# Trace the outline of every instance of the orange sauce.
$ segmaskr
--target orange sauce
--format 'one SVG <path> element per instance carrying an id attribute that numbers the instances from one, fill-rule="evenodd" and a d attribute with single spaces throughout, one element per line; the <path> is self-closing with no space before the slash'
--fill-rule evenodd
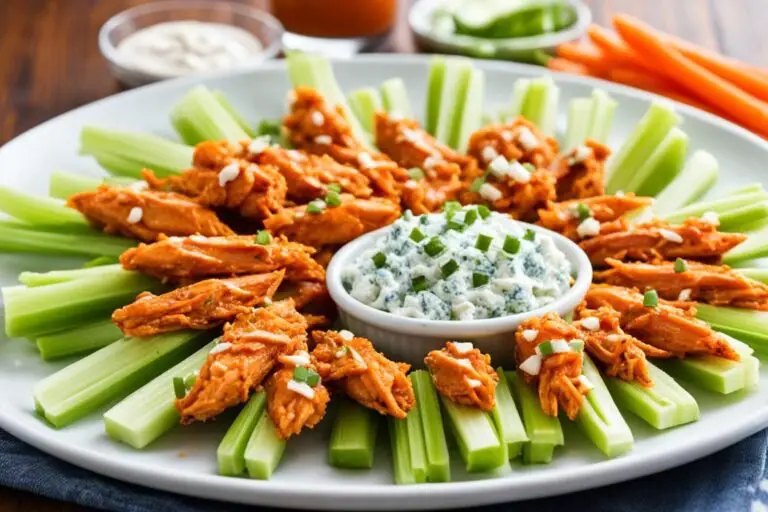
<path id="1" fill-rule="evenodd" d="M 395 23 L 397 8 L 397 0 L 271 0 L 271 11 L 282 23 L 287 31 L 306 36 L 330 38 L 345 38 L 375 36 L 387 32 Z"/>

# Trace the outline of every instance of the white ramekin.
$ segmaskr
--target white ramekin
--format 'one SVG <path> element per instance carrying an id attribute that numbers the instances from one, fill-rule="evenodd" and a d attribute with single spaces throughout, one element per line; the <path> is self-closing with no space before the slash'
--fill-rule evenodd
<path id="1" fill-rule="evenodd" d="M 396 360 L 408 362 L 417 366 L 423 366 L 423 360 L 428 351 L 442 347 L 446 341 L 471 341 L 481 350 L 490 354 L 495 365 L 508 365 L 514 361 L 514 332 L 520 323 L 529 318 L 554 311 L 563 316 L 571 313 L 584 297 L 592 281 L 592 267 L 586 254 L 572 241 L 550 230 L 534 225 L 518 222 L 523 228 L 528 228 L 551 237 L 557 248 L 563 252 L 572 265 L 576 278 L 574 284 L 566 294 L 549 305 L 528 312 L 491 319 L 464 321 L 441 321 L 401 317 L 369 306 L 352 297 L 345 289 L 342 283 L 342 273 L 345 268 L 353 264 L 357 256 L 372 246 L 378 238 L 384 235 L 387 227 L 369 233 L 345 245 L 333 257 L 327 269 L 327 284 L 330 295 L 336 304 L 343 324 L 356 335 L 370 339 L 379 350 Z M 510 223 L 517 222 L 509 219 Z"/>

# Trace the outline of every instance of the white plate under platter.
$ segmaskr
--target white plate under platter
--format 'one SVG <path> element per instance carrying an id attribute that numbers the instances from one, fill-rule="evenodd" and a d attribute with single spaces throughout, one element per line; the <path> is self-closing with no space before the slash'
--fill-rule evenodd
<path id="1" fill-rule="evenodd" d="M 553 464 L 542 466 L 523 466 L 517 463 L 495 475 L 465 475 L 458 454 L 452 456 L 454 483 L 393 486 L 387 436 L 383 429 L 373 471 L 339 471 L 326 464 L 328 423 L 289 442 L 282 464 L 269 482 L 217 476 L 215 450 L 229 420 L 177 429 L 141 452 L 110 440 L 103 431 L 100 413 L 59 431 L 49 427 L 34 414 L 31 393 L 34 383 L 64 365 L 43 363 L 28 341 L 0 339 L 0 426 L 21 439 L 64 460 L 114 478 L 182 494 L 250 504 L 319 509 L 419 509 L 458 507 L 546 496 L 600 486 L 660 471 L 699 458 L 736 442 L 768 425 L 768 370 L 763 369 L 760 388 L 748 395 L 720 396 L 686 385 L 699 402 L 703 416 L 697 423 L 658 433 L 630 414 L 625 414 L 636 439 L 633 452 L 615 459 L 605 459 L 574 426 L 565 424 L 566 446 L 557 451 Z M 0 148 L 0 183 L 34 193 L 46 194 L 49 173 L 56 168 L 98 175 L 98 167 L 88 159 L 77 156 L 79 128 L 87 124 L 173 135 L 167 118 L 171 104 L 196 82 L 223 90 L 250 120 L 281 115 L 289 84 L 282 62 L 271 62 L 257 70 L 207 76 L 160 83 L 93 103 L 44 123 Z M 738 127 L 695 109 L 679 106 L 693 149 L 707 149 L 720 160 L 723 171 L 716 192 L 757 181 L 768 182 L 762 169 L 768 158 L 768 143 Z M 421 56 L 367 56 L 335 63 L 336 73 L 344 89 L 375 85 L 395 75 L 404 78 L 417 111 L 422 111 L 429 58 Z M 561 89 L 561 128 L 568 100 L 589 94 L 596 85 L 608 90 L 620 103 L 612 132 L 611 146 L 622 141 L 647 107 L 651 94 L 582 77 L 554 75 Z M 487 72 L 487 105 L 507 103 L 515 78 L 542 74 L 542 68 L 491 62 L 476 63 Z M 0 285 L 12 284 L 20 271 L 72 267 L 78 260 L 41 257 L 2 255 L 0 259 Z"/>

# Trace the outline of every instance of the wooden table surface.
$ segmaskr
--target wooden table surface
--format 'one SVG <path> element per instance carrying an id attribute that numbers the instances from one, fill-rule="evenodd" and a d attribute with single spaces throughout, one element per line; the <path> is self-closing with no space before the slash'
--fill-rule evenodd
<path id="1" fill-rule="evenodd" d="M 120 91 L 119 85 L 112 77 L 97 47 L 97 34 L 100 26 L 112 15 L 128 7 L 147 2 L 147 0 L 0 0 L 0 144 L 54 116 L 79 106 Z M 605 25 L 613 13 L 622 12 L 634 15 L 668 32 L 678 35 L 696 43 L 755 64 L 768 65 L 768 38 L 765 34 L 765 21 L 768 14 L 768 1 L 759 0 L 584 0 L 592 8 L 595 21 Z M 78 506 L 59 503 L 26 493 L 0 487 L 0 512 L 73 511 L 86 510 Z M 391 52 L 413 52 L 417 50 L 405 21 L 405 9 L 401 9 L 400 19 L 390 38 L 380 50 Z M 264 7 L 267 0 L 240 0 Z"/>

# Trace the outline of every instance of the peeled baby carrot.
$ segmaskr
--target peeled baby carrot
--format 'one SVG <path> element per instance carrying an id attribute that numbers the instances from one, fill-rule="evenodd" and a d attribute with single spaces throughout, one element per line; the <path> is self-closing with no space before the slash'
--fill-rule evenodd
<path id="1" fill-rule="evenodd" d="M 643 69 L 628 67 L 618 67 L 611 69 L 608 73 L 607 78 L 612 81 L 626 85 L 654 92 L 659 91 L 673 91 L 679 89 L 676 85 L 664 77 L 651 74 Z"/>
<path id="2" fill-rule="evenodd" d="M 592 74 L 587 66 L 561 57 L 553 57 L 547 61 L 547 67 L 552 70 L 587 76 L 591 76 Z"/>
<path id="3" fill-rule="evenodd" d="M 588 35 L 593 44 L 604 54 L 606 58 L 617 65 L 628 66 L 634 66 L 646 69 L 646 65 L 639 56 L 611 31 L 595 24 L 591 24 L 587 30 Z"/>
<path id="4" fill-rule="evenodd" d="M 557 56 L 585 66 L 596 72 L 602 72 L 610 68 L 610 64 L 606 60 L 603 54 L 596 48 L 590 44 L 574 42 L 570 42 L 561 45 L 557 47 L 556 52 Z"/>

